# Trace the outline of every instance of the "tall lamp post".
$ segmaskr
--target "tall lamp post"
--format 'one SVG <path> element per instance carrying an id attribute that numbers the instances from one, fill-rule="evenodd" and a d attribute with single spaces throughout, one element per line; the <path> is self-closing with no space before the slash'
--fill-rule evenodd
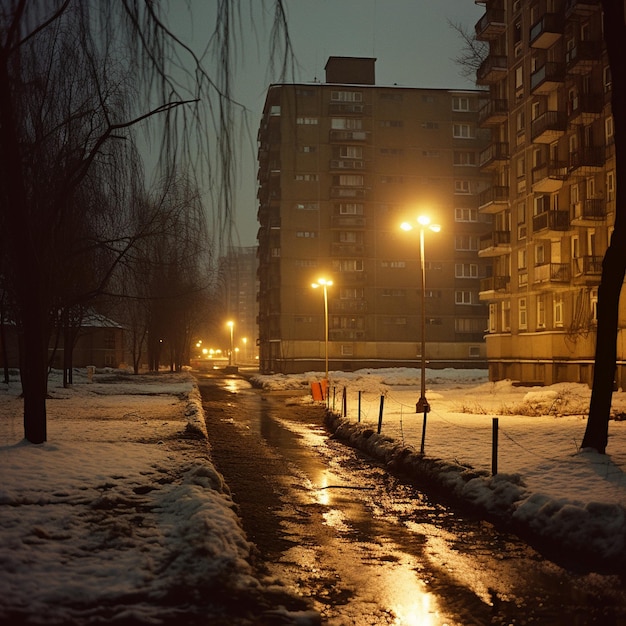
<path id="1" fill-rule="evenodd" d="M 424 454 L 424 446 L 427 415 L 430 410 L 430 406 L 426 398 L 426 379 L 425 375 L 426 363 L 426 323 L 425 300 L 426 296 L 425 281 L 425 270 L 424 237 L 425 230 L 428 229 L 434 232 L 439 232 L 441 229 L 440 225 L 432 224 L 430 218 L 424 215 L 417 216 L 417 228 L 419 228 L 419 232 L 421 291 L 421 392 L 420 397 L 416 405 L 416 413 L 423 412 L 423 423 L 421 447 L 421 453 Z M 415 226 L 408 222 L 401 223 L 401 228 L 406 231 L 414 230 Z"/>
<path id="2" fill-rule="evenodd" d="M 229 366 L 233 366 L 234 344 L 234 323 L 232 320 L 227 322 L 227 326 L 229 326 L 230 330 L 230 343 L 229 362 Z"/>
<path id="3" fill-rule="evenodd" d="M 333 281 L 324 278 L 320 278 L 315 282 L 311 284 L 312 288 L 323 287 L 324 303 L 325 329 L 325 380 L 328 381 L 329 367 L 328 363 L 329 347 L 328 343 L 329 341 L 329 330 L 328 307 L 328 287 L 333 286 Z"/>

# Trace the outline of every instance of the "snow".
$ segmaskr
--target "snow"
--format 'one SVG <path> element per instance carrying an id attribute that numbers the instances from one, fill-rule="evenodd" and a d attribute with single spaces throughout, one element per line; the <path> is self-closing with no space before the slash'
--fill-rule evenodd
<path id="1" fill-rule="evenodd" d="M 330 372 L 328 406 L 341 417 L 332 420 L 331 426 L 339 437 L 388 463 L 392 468 L 418 478 L 429 480 L 463 502 L 535 539 L 573 553 L 595 565 L 618 566 L 626 557 L 626 422 L 621 420 L 626 410 L 626 392 L 614 392 L 607 455 L 581 449 L 591 391 L 585 384 L 560 383 L 545 387 L 523 387 L 510 380 L 489 383 L 486 370 L 426 370 L 426 396 L 431 407 L 427 417 L 423 457 L 420 453 L 422 443 L 423 413 L 416 413 L 416 403 L 420 395 L 420 369 L 398 368 L 394 369 L 366 369 L 353 372 Z M 255 385 L 273 389 L 301 389 L 320 379 L 320 373 L 309 372 L 298 376 L 255 376 Z M 492 475 L 494 417 L 497 421 L 497 475 Z M 382 403 L 382 423 L 377 433 Z M 345 418 L 343 404 L 344 388 L 346 396 Z"/>
<path id="2" fill-rule="evenodd" d="M 0 623 L 28 619 L 40 624 L 165 623 L 201 610 L 202 616 L 223 615 L 227 610 L 220 597 L 256 597 L 268 582 L 257 579 L 250 563 L 253 547 L 245 536 L 227 485 L 212 463 L 199 392 L 190 373 L 133 376 L 120 371 L 98 370 L 92 379 L 77 370 L 72 388 L 63 389 L 58 371 L 49 378 L 48 441 L 40 446 L 23 441 L 21 388 L 17 376 L 0 390 Z M 485 370 L 427 370 L 427 397 L 430 403 L 423 454 L 419 454 L 424 416 L 414 411 L 420 388 L 419 369 L 402 368 L 330 373 L 330 405 L 341 415 L 343 390 L 346 394 L 346 415 L 331 420 L 337 435 L 381 458 L 394 469 L 425 477 L 474 507 L 564 547 L 609 561 L 622 561 L 626 553 L 626 422 L 619 420 L 626 412 L 626 393 L 614 393 L 608 456 L 578 449 L 585 429 L 590 390 L 585 385 L 562 383 L 543 388 L 517 386 L 511 381 L 488 382 Z M 310 383 L 321 378 L 318 374 L 254 376 L 255 385 L 292 391 L 298 402 L 312 402 Z M 313 612 L 291 612 L 280 605 L 269 607 L 282 623 L 311 624 L 318 619 Z M 493 418 L 498 418 L 498 474 L 491 476 Z M 382 425 L 377 433 L 382 398 Z"/>

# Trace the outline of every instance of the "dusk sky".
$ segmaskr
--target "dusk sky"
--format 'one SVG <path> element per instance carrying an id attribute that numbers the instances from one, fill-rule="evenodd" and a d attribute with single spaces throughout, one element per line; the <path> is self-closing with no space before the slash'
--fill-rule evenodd
<path id="1" fill-rule="evenodd" d="M 485 10 L 470 0 L 285 0 L 291 39 L 296 57 L 295 80 L 299 82 L 324 81 L 324 65 L 329 56 L 360 56 L 376 58 L 376 84 L 428 88 L 475 88 L 474 84 L 463 78 L 454 59 L 460 55 L 463 43 L 458 32 L 449 25 L 452 21 L 470 32 Z M 267 41 L 263 39 L 271 27 L 272 15 L 262 14 L 262 3 L 251 2 L 251 18 L 247 2 L 242 2 L 242 20 L 254 20 L 254 28 L 250 27 L 250 38 L 246 37 L 242 49 L 237 51 L 237 67 L 234 77 L 234 91 L 236 99 L 252 111 L 249 118 L 253 149 L 249 140 L 242 150 L 236 200 L 237 227 L 241 245 L 255 246 L 257 233 L 256 162 L 252 152 L 256 150 L 256 135 L 262 112 L 267 86 L 279 78 L 271 74 Z M 206 44 L 206 35 L 212 31 L 215 18 L 215 1 L 196 0 L 192 3 L 193 21 L 190 43 L 196 48 Z"/>

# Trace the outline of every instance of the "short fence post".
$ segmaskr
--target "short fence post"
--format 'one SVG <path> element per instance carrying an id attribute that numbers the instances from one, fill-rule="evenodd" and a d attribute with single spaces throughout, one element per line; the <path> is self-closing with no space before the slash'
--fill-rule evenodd
<path id="1" fill-rule="evenodd" d="M 384 404 L 384 395 L 381 395 L 380 402 L 379 416 L 377 433 L 380 434 L 382 429 L 383 412 Z"/>
<path id="2" fill-rule="evenodd" d="M 336 386 L 333 386 L 333 395 L 332 410 L 335 411 L 336 407 Z"/>
<path id="3" fill-rule="evenodd" d="M 499 418 L 495 417 L 492 420 L 492 475 L 496 475 L 498 472 L 498 434 Z"/>
<path id="4" fill-rule="evenodd" d="M 360 389 L 358 392 L 358 416 L 357 421 L 360 422 L 361 420 L 361 401 L 362 393 Z"/>
<path id="5" fill-rule="evenodd" d="M 342 402 L 342 409 L 343 417 L 347 417 L 347 391 L 345 386 L 343 387 Z"/>

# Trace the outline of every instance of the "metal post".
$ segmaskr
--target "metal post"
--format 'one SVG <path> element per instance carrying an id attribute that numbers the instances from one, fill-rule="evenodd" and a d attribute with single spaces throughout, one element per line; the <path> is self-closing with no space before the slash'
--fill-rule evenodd
<path id="1" fill-rule="evenodd" d="M 328 344 L 329 340 L 329 330 L 328 307 L 328 301 L 327 284 L 324 282 L 323 287 L 324 302 L 325 320 L 325 378 L 328 382 L 329 372 L 329 366 L 328 362 L 329 352 L 329 348 Z"/>
<path id="2" fill-rule="evenodd" d="M 498 472 L 498 450 L 499 418 L 495 417 L 492 420 L 492 475 L 496 475 Z"/>
<path id="3" fill-rule="evenodd" d="M 381 395 L 380 400 L 379 416 L 377 433 L 380 434 L 382 429 L 383 414 L 384 402 L 384 395 Z"/>

